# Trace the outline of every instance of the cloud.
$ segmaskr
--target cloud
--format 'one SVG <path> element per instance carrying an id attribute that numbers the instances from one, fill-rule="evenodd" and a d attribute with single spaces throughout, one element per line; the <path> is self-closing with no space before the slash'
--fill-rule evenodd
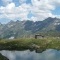
<path id="1" fill-rule="evenodd" d="M 27 16 L 30 10 L 30 5 L 25 4 L 25 3 L 20 6 L 16 7 L 14 3 L 11 3 L 9 4 L 5 7 L 1 6 L 0 9 L 0 14 L 1 18 L 5 17 L 6 18 L 14 20 L 15 19 L 20 18 L 22 20 L 27 19 Z"/>
<path id="2" fill-rule="evenodd" d="M 49 4 L 56 6 L 60 6 L 60 0 L 49 0 L 49 2 L 48 0 Z"/>
<path id="3" fill-rule="evenodd" d="M 60 5 L 60 1 L 58 0 L 31 0 L 33 8 L 32 6 L 32 12 L 35 16 L 36 18 L 37 16 L 37 20 L 44 20 L 45 18 L 52 17 L 58 17 L 56 15 L 52 14 L 52 11 L 56 9 L 57 6 L 60 6 L 59 3 Z"/>
<path id="4" fill-rule="evenodd" d="M 0 8 L 0 20 L 2 18 L 6 18 L 14 20 L 16 19 L 25 20 L 29 19 L 30 21 L 30 19 L 34 21 L 41 20 L 39 21 L 46 19 L 44 18 L 53 17 L 60 17 L 60 16 L 52 14 L 52 10 L 53 12 L 56 8 L 56 7 L 60 6 L 60 0 L 31 0 L 31 4 L 27 4 L 26 1 L 28 0 L 19 0 L 20 4 L 20 5 L 16 7 L 15 2 L 14 4 L 13 0 L 1 0 L 6 4 L 4 8 L 2 5 Z M 32 16 L 31 14 L 31 18 L 28 18 L 28 14 L 31 12 Z"/>

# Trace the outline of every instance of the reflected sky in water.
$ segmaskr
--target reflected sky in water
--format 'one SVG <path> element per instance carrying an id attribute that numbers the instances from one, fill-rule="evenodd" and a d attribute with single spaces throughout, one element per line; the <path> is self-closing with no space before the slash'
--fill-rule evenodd
<path id="1" fill-rule="evenodd" d="M 60 60 L 60 51 L 55 50 L 51 49 L 49 49 L 41 53 L 37 53 L 34 51 L 32 51 L 32 52 L 28 50 L 24 51 L 4 51 L 6 50 L 0 51 L 0 53 L 6 57 L 10 60 Z"/>

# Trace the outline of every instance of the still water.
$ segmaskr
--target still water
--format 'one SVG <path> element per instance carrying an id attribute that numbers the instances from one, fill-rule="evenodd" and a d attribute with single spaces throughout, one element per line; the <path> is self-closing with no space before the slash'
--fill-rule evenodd
<path id="1" fill-rule="evenodd" d="M 32 52 L 28 50 L 24 51 L 10 51 L 4 50 L 0 51 L 1 54 L 6 57 L 10 60 L 60 60 L 60 51 L 58 51 L 53 49 L 49 49 L 45 51 L 44 51 L 41 53 L 37 53 L 34 51 L 32 51 Z"/>

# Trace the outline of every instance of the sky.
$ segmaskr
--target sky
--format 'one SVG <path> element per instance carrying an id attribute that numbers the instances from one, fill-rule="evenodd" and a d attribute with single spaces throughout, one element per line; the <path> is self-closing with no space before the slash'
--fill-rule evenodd
<path id="1" fill-rule="evenodd" d="M 60 18 L 60 0 L 0 0 L 0 22 L 5 23 L 9 22 L 11 20 L 15 21 L 18 20 L 22 21 L 25 20 L 37 21 L 41 21 L 49 17 L 55 18 L 54 17 Z"/>

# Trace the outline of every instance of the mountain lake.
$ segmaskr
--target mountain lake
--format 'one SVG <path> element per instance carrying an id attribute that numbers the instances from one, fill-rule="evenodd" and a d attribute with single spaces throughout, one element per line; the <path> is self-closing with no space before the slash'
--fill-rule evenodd
<path id="1" fill-rule="evenodd" d="M 60 60 L 60 51 L 52 49 L 46 49 L 48 50 L 41 52 L 43 53 L 37 53 L 34 51 L 27 50 L 23 51 L 12 51 L 4 50 L 0 51 L 1 54 L 6 57 L 10 60 Z"/>

